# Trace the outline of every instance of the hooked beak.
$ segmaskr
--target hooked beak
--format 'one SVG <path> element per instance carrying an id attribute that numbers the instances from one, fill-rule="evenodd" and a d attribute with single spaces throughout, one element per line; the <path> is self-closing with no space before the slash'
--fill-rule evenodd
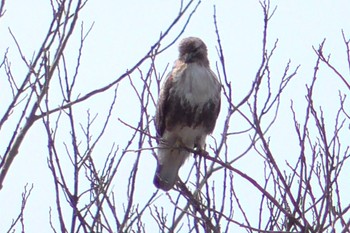
<path id="1" fill-rule="evenodd" d="M 185 63 L 189 63 L 193 62 L 193 58 L 194 54 L 192 53 L 187 53 L 185 56 L 185 60 L 184 58 L 185 62 Z"/>

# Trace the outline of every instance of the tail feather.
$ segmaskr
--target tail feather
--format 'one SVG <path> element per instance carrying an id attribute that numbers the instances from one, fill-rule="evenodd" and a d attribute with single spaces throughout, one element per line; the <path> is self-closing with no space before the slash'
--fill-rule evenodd
<path id="1" fill-rule="evenodd" d="M 158 151 L 158 162 L 156 171 L 153 182 L 156 187 L 161 189 L 165 191 L 169 191 L 174 185 L 178 178 L 178 172 L 181 166 L 189 155 L 190 153 L 183 149 L 160 148 Z"/>

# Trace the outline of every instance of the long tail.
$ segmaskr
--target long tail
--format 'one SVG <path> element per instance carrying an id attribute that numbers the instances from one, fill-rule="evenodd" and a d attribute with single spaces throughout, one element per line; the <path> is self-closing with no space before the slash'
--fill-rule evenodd
<path id="1" fill-rule="evenodd" d="M 178 177 L 178 173 L 179 169 L 189 155 L 190 153 L 184 149 L 175 148 L 159 148 L 158 151 L 158 162 L 156 171 L 153 182 L 156 187 L 166 191 L 170 190 L 174 185 Z"/>

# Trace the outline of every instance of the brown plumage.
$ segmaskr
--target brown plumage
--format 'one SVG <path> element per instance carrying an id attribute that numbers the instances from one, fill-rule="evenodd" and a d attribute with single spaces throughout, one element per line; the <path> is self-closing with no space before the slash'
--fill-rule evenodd
<path id="1" fill-rule="evenodd" d="M 156 173 L 154 179 L 155 186 L 166 191 L 170 190 L 174 185 L 178 177 L 178 171 L 181 166 L 190 153 L 184 148 L 189 148 L 204 149 L 206 136 L 213 131 L 220 109 L 220 91 L 221 87 L 215 75 L 210 69 L 207 54 L 207 50 L 206 46 L 201 39 L 194 37 L 190 37 L 182 40 L 179 46 L 179 57 L 172 70 L 168 75 L 161 89 L 156 112 L 156 128 L 158 135 L 158 152 L 157 157 L 158 161 Z"/>

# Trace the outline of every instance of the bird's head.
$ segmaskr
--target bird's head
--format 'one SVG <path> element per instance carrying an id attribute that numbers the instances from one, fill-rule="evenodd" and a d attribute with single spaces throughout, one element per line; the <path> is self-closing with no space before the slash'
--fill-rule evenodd
<path id="1" fill-rule="evenodd" d="M 180 60 L 186 63 L 192 63 L 196 62 L 203 65 L 208 66 L 209 62 L 207 56 L 207 48 L 204 42 L 200 39 L 196 37 L 189 37 L 182 40 L 179 45 L 179 60 Z"/>

